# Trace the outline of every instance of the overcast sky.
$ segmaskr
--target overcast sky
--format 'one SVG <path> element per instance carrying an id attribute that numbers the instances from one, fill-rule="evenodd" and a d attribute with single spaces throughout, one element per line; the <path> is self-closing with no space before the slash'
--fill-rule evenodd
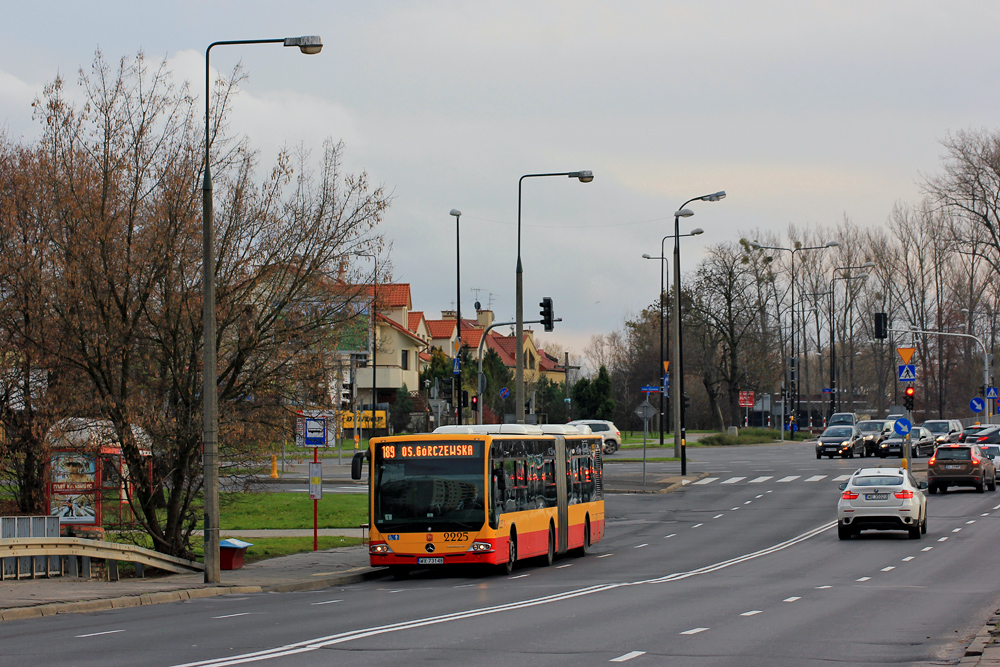
<path id="1" fill-rule="evenodd" d="M 163 59 L 200 94 L 204 87 L 204 50 L 211 41 L 321 34 L 325 49 L 315 57 L 270 45 L 214 48 L 212 66 L 227 73 L 240 61 L 249 76 L 234 107 L 232 131 L 248 134 L 269 158 L 282 146 L 318 146 L 328 136 L 346 142 L 345 165 L 384 185 L 394 196 L 383 230 L 390 243 L 394 280 L 411 284 L 415 308 L 436 318 L 455 301 L 455 223 L 449 210 L 461 209 L 462 305 L 471 314 L 476 287 L 484 308 L 490 301 L 499 320 L 513 320 L 518 178 L 523 174 L 591 169 L 596 179 L 588 185 L 562 177 L 525 181 L 522 209 L 525 319 L 536 319 L 540 297 L 552 296 L 560 322 L 553 334 L 539 336 L 581 353 L 592 335 L 620 328 L 624 318 L 654 301 L 659 287 L 659 263 L 640 259 L 643 253 L 658 255 L 662 236 L 672 232 L 672 213 L 688 198 L 724 189 L 729 197 L 720 203 L 695 203 L 681 230 L 703 227 L 706 235 L 683 240 L 682 268 L 693 269 L 706 244 L 735 239 L 754 228 L 833 226 L 845 215 L 862 225 L 883 225 L 894 201 L 918 201 L 920 175 L 938 169 L 942 138 L 955 129 L 997 127 L 1000 5 L 994 1 L 682 2 L 417 2 L 259 1 L 91 2 L 5 2 L 0 43 L 0 123 L 13 137 L 37 137 L 30 102 L 59 72 L 74 83 L 79 67 L 89 67 L 97 47 L 112 61 L 142 51 L 152 60 Z"/>

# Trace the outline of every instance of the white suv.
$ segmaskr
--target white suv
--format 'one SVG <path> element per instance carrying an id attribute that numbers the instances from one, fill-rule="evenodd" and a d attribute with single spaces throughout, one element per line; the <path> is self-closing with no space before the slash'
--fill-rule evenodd
<path id="1" fill-rule="evenodd" d="M 602 438 L 603 444 L 603 452 L 610 455 L 619 449 L 621 442 L 621 437 L 620 432 L 613 422 L 602 420 L 581 419 L 572 421 L 567 424 L 574 425 L 580 424 L 587 425 L 593 433 L 599 434 Z"/>

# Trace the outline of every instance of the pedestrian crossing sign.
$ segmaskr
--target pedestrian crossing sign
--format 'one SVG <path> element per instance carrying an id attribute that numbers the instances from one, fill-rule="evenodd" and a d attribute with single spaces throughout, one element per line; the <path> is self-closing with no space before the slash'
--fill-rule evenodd
<path id="1" fill-rule="evenodd" d="M 986 391 L 986 399 L 998 399 L 998 392 L 996 387 L 988 387 Z"/>
<path id="2" fill-rule="evenodd" d="M 909 364 L 898 365 L 898 381 L 905 382 L 912 382 L 916 380 L 915 365 Z"/>

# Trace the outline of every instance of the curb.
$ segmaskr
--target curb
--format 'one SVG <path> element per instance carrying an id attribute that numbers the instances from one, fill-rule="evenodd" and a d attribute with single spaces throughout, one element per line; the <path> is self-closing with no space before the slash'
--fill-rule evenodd
<path id="1" fill-rule="evenodd" d="M 985 625 L 980 629 L 965 650 L 963 658 L 957 664 L 964 665 L 995 665 L 1000 664 L 1000 647 L 993 641 L 1000 632 L 1000 609 L 998 609 Z"/>
<path id="2" fill-rule="evenodd" d="M 314 590 L 339 585 L 346 585 L 389 576 L 386 569 L 366 568 L 365 571 L 336 576 L 332 576 L 273 585 L 247 585 L 217 586 L 148 593 L 139 595 L 61 603 L 53 603 L 6 609 L 0 609 L 0 621 L 20 620 L 62 614 L 92 612 L 183 601 L 225 595 L 270 592 L 289 592 Z"/>

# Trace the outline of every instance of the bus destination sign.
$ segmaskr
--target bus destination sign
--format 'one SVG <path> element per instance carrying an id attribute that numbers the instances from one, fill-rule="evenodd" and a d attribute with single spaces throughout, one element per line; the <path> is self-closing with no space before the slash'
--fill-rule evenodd
<path id="1" fill-rule="evenodd" d="M 427 444 L 409 444 L 405 445 L 389 444 L 383 444 L 381 450 L 382 458 L 388 460 L 427 458 L 455 458 L 474 457 L 478 455 L 479 443 L 429 443 Z"/>

